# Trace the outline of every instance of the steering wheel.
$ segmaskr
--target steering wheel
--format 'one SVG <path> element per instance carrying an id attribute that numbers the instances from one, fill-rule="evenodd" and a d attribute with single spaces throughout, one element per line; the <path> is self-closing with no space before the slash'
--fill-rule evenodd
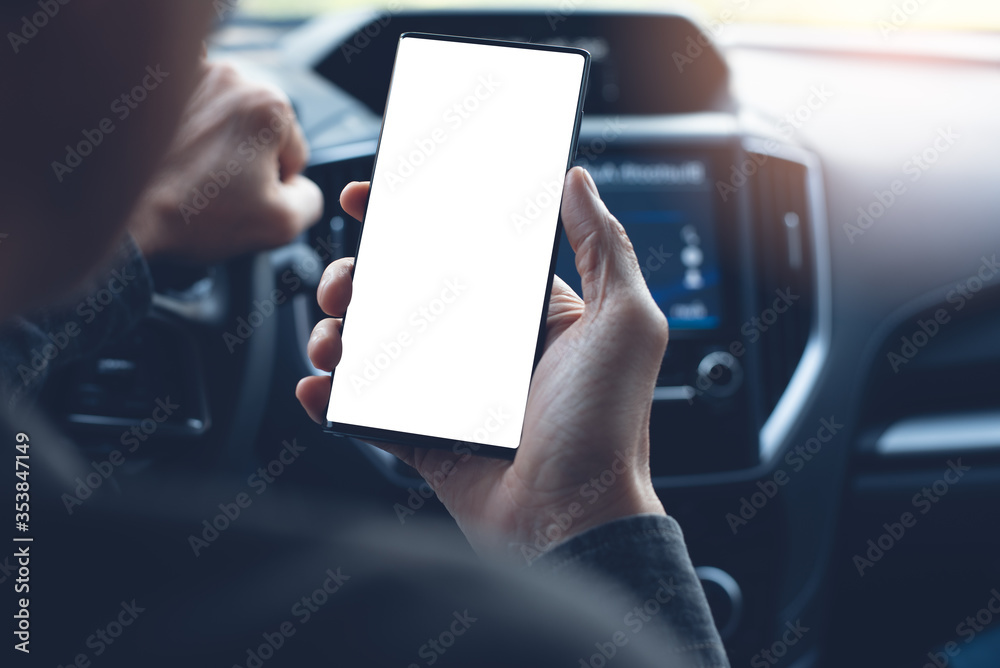
<path id="1" fill-rule="evenodd" d="M 282 310 L 297 300 L 313 299 L 324 266 L 319 257 L 302 239 L 273 251 L 250 254 L 204 269 L 165 264 L 152 267 L 157 288 L 150 311 L 135 330 L 91 359 L 82 360 L 59 372 L 60 378 L 49 384 L 46 400 L 53 415 L 62 416 L 81 448 L 100 450 L 129 444 L 132 452 L 144 447 L 135 460 L 191 450 L 207 465 L 241 471 L 254 462 L 253 447 L 265 413 L 274 374 Z M 150 441 L 158 447 L 145 447 Z"/>

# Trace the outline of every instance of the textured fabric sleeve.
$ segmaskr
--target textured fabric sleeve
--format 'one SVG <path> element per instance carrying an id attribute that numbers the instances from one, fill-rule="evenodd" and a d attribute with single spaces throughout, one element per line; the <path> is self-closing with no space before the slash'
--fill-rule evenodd
<path id="1" fill-rule="evenodd" d="M 133 240 L 129 236 L 118 249 L 105 270 L 86 282 L 71 300 L 58 306 L 7 321 L 0 332 L 0 389 L 9 410 L 33 404 L 51 370 L 92 354 L 131 331 L 148 311 L 152 298 L 153 285 L 147 263 Z"/>
<path id="2" fill-rule="evenodd" d="M 599 591 L 594 600 L 603 600 L 609 605 L 619 605 L 624 629 L 634 632 L 648 628 L 662 636 L 680 664 L 694 668 L 728 668 L 729 664 L 723 645 L 713 621 L 704 592 L 688 555 L 681 529 L 673 518 L 656 515 L 640 515 L 611 522 L 589 530 L 556 546 L 536 560 L 533 566 L 547 572 L 582 578 L 597 576 L 594 586 L 601 588 L 600 582 L 607 583 L 607 591 Z M 620 601 L 623 589 L 628 600 Z"/>

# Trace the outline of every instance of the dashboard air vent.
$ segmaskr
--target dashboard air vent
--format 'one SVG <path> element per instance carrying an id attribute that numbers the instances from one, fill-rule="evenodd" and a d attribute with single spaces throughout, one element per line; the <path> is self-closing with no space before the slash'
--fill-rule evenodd
<path id="1" fill-rule="evenodd" d="M 802 357 L 813 324 L 815 303 L 812 226 L 807 185 L 807 168 L 804 164 L 750 152 L 747 156 L 760 167 L 750 179 L 756 284 L 756 319 L 743 326 L 743 335 L 760 346 L 762 365 L 763 412 L 766 416 L 773 410 Z"/>

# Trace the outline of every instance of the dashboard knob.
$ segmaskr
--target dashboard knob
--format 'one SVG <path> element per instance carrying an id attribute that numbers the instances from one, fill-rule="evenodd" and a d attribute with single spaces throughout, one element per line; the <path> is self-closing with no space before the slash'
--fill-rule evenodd
<path id="1" fill-rule="evenodd" d="M 722 351 L 717 351 L 708 354 L 702 359 L 697 368 L 696 390 L 710 396 L 719 398 L 731 396 L 739 389 L 743 379 L 743 370 L 739 361 L 730 353 Z"/>
<path id="2" fill-rule="evenodd" d="M 721 637 L 725 640 L 732 636 L 739 626 L 743 611 L 743 597 L 741 589 L 735 579 L 722 569 L 707 566 L 695 568 L 695 571 L 700 580 L 710 607 L 715 624 Z"/>

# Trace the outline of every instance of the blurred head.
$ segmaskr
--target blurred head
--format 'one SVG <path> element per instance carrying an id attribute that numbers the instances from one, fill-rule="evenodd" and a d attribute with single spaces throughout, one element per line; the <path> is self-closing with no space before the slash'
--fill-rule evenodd
<path id="1" fill-rule="evenodd" d="M 172 139 L 181 112 L 194 87 L 202 45 L 213 15 L 211 0 L 9 0 L 0 7 L 0 34 L 6 36 L 0 47 L 0 130 L 4 133 L 0 163 L 0 239 L 0 319 L 38 307 L 72 290 L 112 251 L 122 235 L 127 216 Z"/>

